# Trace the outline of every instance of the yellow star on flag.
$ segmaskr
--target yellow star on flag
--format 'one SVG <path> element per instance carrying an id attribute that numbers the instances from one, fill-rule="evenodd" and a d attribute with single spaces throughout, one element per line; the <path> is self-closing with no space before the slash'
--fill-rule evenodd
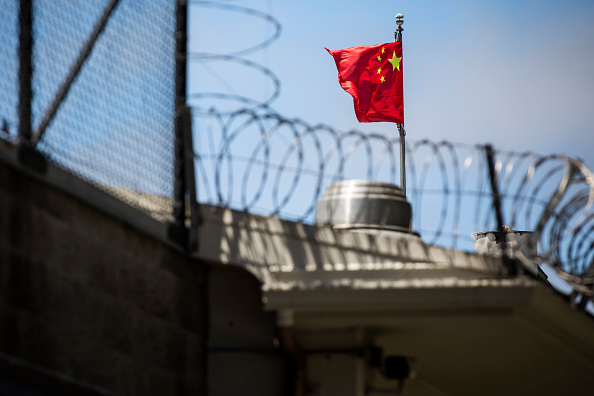
<path id="1" fill-rule="evenodd" d="M 377 58 L 377 60 L 381 62 L 381 56 L 378 55 Z"/>
<path id="2" fill-rule="evenodd" d="M 382 47 L 382 49 L 381 53 L 384 54 L 385 50 L 386 49 Z"/>
<path id="3" fill-rule="evenodd" d="M 394 50 L 393 57 L 389 59 L 389 62 L 392 64 L 393 68 L 393 72 L 396 68 L 399 72 L 400 70 L 400 62 L 402 58 L 403 57 L 396 57 L 396 54 Z"/>
<path id="4" fill-rule="evenodd" d="M 377 70 L 377 74 L 381 74 L 382 70 L 383 69 L 379 68 Z"/>
<path id="5" fill-rule="evenodd" d="M 385 77 L 383 75 L 380 79 L 380 82 L 384 82 L 385 81 Z"/>

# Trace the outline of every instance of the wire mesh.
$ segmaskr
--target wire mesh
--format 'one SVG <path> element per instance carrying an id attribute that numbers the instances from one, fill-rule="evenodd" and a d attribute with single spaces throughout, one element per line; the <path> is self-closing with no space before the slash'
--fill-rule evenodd
<path id="1" fill-rule="evenodd" d="M 12 2 L 5 2 L 0 9 L 0 115 L 0 137 L 9 140 L 15 140 L 17 135 L 18 127 L 18 46 L 19 42 L 18 27 L 18 2 L 14 1 Z"/>
<path id="2" fill-rule="evenodd" d="M 52 162 L 162 221 L 170 222 L 172 217 L 174 149 L 175 73 L 175 52 L 176 0 L 139 1 L 121 0 L 111 15 L 56 113 L 36 148 Z M 34 49 L 33 68 L 33 128 L 37 129 L 108 4 L 107 0 L 97 1 L 52 2 L 34 1 L 33 18 Z"/>

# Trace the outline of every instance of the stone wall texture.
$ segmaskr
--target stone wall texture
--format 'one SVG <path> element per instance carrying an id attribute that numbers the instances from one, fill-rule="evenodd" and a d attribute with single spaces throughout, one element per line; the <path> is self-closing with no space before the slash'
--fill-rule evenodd
<path id="1" fill-rule="evenodd" d="M 208 326 L 207 266 L 177 251 L 70 196 L 5 165 L 0 164 L 0 354 L 66 377 L 98 387 L 119 395 L 206 395 L 206 342 Z"/>

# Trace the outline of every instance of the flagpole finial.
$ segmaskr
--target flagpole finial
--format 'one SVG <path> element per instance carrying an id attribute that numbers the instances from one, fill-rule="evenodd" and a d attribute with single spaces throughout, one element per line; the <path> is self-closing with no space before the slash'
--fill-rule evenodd
<path id="1" fill-rule="evenodd" d="M 402 28 L 403 22 L 404 24 L 403 18 L 403 14 L 399 13 L 395 16 L 396 20 L 396 23 L 398 26 L 395 32 L 395 41 L 402 41 L 402 32 L 404 29 Z"/>

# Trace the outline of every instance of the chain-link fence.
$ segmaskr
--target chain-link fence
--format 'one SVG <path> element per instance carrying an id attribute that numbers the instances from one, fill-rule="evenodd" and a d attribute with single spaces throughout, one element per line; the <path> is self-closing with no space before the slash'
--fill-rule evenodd
<path id="1" fill-rule="evenodd" d="M 149 0 L 46 1 L 36 0 L 31 5 L 33 47 L 32 56 L 32 90 L 31 105 L 32 143 L 49 161 L 159 219 L 166 222 L 172 222 L 175 155 L 175 144 L 176 0 Z M 2 68 L 0 75 L 0 109 L 5 139 L 17 140 L 19 87 L 18 83 L 19 1 L 3 3 L 0 21 L 0 45 Z"/>
<path id="2" fill-rule="evenodd" d="M 18 63 L 18 53 L 19 37 L 18 20 L 19 4 L 15 1 L 4 2 L 0 8 L 0 114 L 0 121 L 1 127 L 0 136 L 4 139 L 15 140 L 18 129 Z"/>

